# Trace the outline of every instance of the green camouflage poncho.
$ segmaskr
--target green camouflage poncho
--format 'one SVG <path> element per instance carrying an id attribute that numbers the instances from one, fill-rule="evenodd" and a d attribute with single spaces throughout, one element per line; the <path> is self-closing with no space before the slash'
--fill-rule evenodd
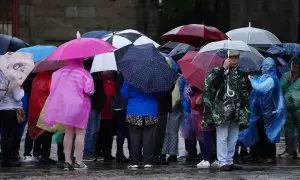
<path id="1" fill-rule="evenodd" d="M 241 72 L 237 70 L 229 70 L 226 74 L 224 68 L 216 68 L 210 73 L 209 73 L 205 80 L 205 87 L 203 97 L 204 109 L 203 126 L 206 128 L 213 126 L 217 126 L 225 122 L 236 122 L 242 125 L 247 125 L 249 118 L 249 105 L 248 101 L 249 93 L 251 90 L 251 86 L 246 73 Z M 229 97 L 226 92 L 227 90 L 227 84 L 229 80 L 229 86 L 235 93 L 234 97 Z"/>

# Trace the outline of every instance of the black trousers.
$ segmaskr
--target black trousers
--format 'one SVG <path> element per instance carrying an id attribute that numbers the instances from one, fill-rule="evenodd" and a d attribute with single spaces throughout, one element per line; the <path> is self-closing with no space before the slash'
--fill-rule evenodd
<path id="1" fill-rule="evenodd" d="M 1 136 L 1 143 L 2 159 L 2 163 L 10 163 L 12 162 L 13 152 L 14 149 L 17 149 L 18 137 L 19 137 L 18 124 L 17 115 L 15 110 L 1 110 L 0 113 L 0 118 L 2 131 Z"/>
<path id="2" fill-rule="evenodd" d="M 130 156 L 130 146 L 129 133 L 128 124 L 126 122 L 126 109 L 119 111 L 115 111 L 115 115 L 117 123 L 117 151 L 116 156 L 124 156 L 123 147 L 125 139 L 126 138 L 127 138 L 129 154 Z"/>
<path id="3" fill-rule="evenodd" d="M 197 142 L 198 142 L 200 147 L 201 153 L 205 152 L 204 151 L 204 145 L 203 143 L 199 141 L 199 143 L 197 140 L 192 140 L 186 139 L 184 140 L 185 144 L 185 148 L 188 153 L 188 156 L 196 157 L 197 155 Z"/>
<path id="4" fill-rule="evenodd" d="M 22 155 L 27 156 L 31 156 L 31 152 L 33 149 L 33 155 L 34 157 L 38 157 L 41 156 L 41 147 L 36 144 L 31 138 L 29 135 L 28 129 L 26 135 L 25 139 L 24 150 L 24 154 Z"/>
<path id="5" fill-rule="evenodd" d="M 168 114 L 162 114 L 164 115 L 159 115 L 158 120 L 156 127 L 155 142 L 155 152 L 154 150 L 155 156 L 159 156 L 161 155 L 164 141 L 166 129 L 168 117 Z"/>
<path id="6" fill-rule="evenodd" d="M 37 147 L 36 148 L 41 150 L 40 155 L 41 153 L 41 158 L 45 158 L 45 159 L 49 158 L 51 153 L 52 134 L 53 135 L 54 134 L 46 131 L 38 137 L 34 142 L 35 145 L 33 145 Z M 38 153 L 37 151 L 36 153 Z"/>
<path id="7" fill-rule="evenodd" d="M 105 158 L 111 156 L 112 147 L 113 141 L 113 137 L 115 133 L 116 125 L 116 124 L 115 120 L 101 120 L 100 126 L 100 130 L 98 134 L 98 137 L 96 145 L 96 150 L 95 154 L 98 156 L 102 156 Z"/>
<path id="8" fill-rule="evenodd" d="M 131 144 L 131 164 L 138 164 L 138 160 L 141 155 L 141 147 L 143 150 L 143 160 L 145 164 L 151 164 L 153 159 L 154 154 L 155 134 L 156 129 L 156 125 L 144 126 L 140 126 L 130 125 L 129 123 L 130 146 Z"/>
<path id="9" fill-rule="evenodd" d="M 275 159 L 276 157 L 276 144 L 270 142 L 266 135 L 263 119 L 259 119 L 257 122 L 257 124 L 258 134 L 260 138 L 258 142 L 252 147 L 252 155 L 253 155 L 255 159 L 256 157 L 267 158 Z"/>
<path id="10" fill-rule="evenodd" d="M 58 160 L 61 161 L 65 161 L 64 148 L 63 143 L 63 139 L 61 142 L 57 144 L 57 152 Z M 63 137 L 64 139 L 64 135 L 63 133 Z"/>

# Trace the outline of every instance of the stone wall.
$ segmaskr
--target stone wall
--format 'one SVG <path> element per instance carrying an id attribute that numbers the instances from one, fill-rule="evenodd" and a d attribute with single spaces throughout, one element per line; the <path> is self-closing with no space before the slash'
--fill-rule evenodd
<path id="1" fill-rule="evenodd" d="M 231 29 L 248 26 L 248 22 L 251 22 L 253 27 L 261 28 L 266 29 L 272 32 L 283 42 L 297 42 L 299 39 L 299 31 L 298 27 L 299 21 L 299 0 L 231 0 L 230 5 L 230 23 Z"/>
<path id="2" fill-rule="evenodd" d="M 147 17 L 139 12 L 140 0 L 21 0 L 21 18 L 20 33 L 22 38 L 33 44 L 57 44 L 74 38 L 77 30 L 82 33 L 94 30 L 120 30 L 130 28 L 137 29 L 142 31 L 147 31 L 147 34 L 151 36 L 156 36 L 156 31 L 158 28 L 158 22 L 157 7 L 153 0 L 144 0 L 146 3 L 146 7 L 148 10 Z M 144 21 L 147 22 L 147 29 L 143 28 Z"/>

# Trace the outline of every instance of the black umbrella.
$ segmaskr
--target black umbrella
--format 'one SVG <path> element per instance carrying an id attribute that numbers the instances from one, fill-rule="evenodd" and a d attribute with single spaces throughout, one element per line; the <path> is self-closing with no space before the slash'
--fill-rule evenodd
<path id="1" fill-rule="evenodd" d="M 147 45 L 131 46 L 129 47 L 127 52 L 121 60 L 117 61 L 118 68 L 123 74 L 125 81 L 135 87 L 141 90 L 146 93 L 150 93 L 159 92 L 169 91 L 175 83 L 178 77 L 177 72 L 171 69 L 164 56 L 157 50 L 153 44 L 145 44 Z"/>
<path id="2" fill-rule="evenodd" d="M 12 36 L 1 34 L 0 35 L 0 55 L 4 55 L 7 52 L 16 52 L 18 50 L 22 48 L 28 47 L 29 45 L 22 40 L 18 38 Z"/>

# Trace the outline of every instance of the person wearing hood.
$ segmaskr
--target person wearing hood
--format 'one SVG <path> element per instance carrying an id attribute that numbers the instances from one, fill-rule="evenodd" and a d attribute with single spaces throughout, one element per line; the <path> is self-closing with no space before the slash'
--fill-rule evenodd
<path id="1" fill-rule="evenodd" d="M 45 112 L 44 123 L 52 127 L 57 124 L 61 124 L 65 126 L 65 133 L 63 145 L 64 147 L 65 161 L 64 170 L 77 169 L 87 169 L 87 166 L 83 162 L 83 156 L 85 132 L 91 110 L 91 102 L 90 97 L 94 92 L 94 86 L 93 79 L 90 73 L 83 68 L 83 59 L 75 59 L 70 61 L 69 64 L 53 73 L 50 88 L 50 94 L 46 103 Z M 75 147 L 74 151 L 75 155 L 75 163 L 73 166 L 71 151 L 72 153 L 73 141 L 75 136 Z"/>
<path id="2" fill-rule="evenodd" d="M 267 164 L 276 162 L 276 145 L 275 143 L 279 141 L 281 129 L 285 123 L 286 119 L 286 112 L 283 95 L 280 85 L 280 82 L 277 76 L 276 71 L 276 66 L 272 58 L 267 58 L 263 61 L 262 70 L 262 76 L 249 76 L 250 81 L 253 88 L 250 98 L 250 112 L 251 110 L 250 118 L 249 127 L 246 129 L 240 132 L 239 140 L 245 145 L 249 146 L 253 146 L 253 152 L 255 157 L 258 162 Z"/>
<path id="3" fill-rule="evenodd" d="M 291 71 L 285 73 L 280 80 L 282 89 L 284 94 L 284 101 L 286 105 L 287 115 L 287 120 L 285 125 L 286 147 L 286 152 L 279 156 L 282 157 L 286 157 L 297 158 L 297 155 L 295 139 L 295 129 L 300 135 L 300 78 L 299 80 L 300 74 L 300 58 L 296 56 L 295 56 L 291 58 Z"/>

